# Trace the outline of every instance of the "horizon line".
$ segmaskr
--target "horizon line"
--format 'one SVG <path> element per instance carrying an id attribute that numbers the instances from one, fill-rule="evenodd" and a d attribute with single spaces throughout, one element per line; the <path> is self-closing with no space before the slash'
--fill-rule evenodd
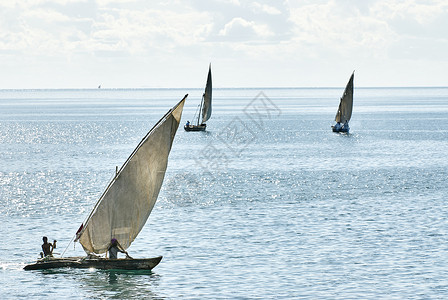
<path id="1" fill-rule="evenodd" d="M 204 87 L 100 87 L 102 88 L 94 87 L 80 87 L 48 88 L 37 88 L 0 88 L 0 91 L 22 91 L 45 90 L 176 90 L 195 89 L 202 90 Z M 345 86 L 294 86 L 296 87 L 290 86 L 269 86 L 265 87 L 259 86 L 248 86 L 246 87 L 214 87 L 213 90 L 244 89 L 334 89 L 345 88 Z M 389 89 L 416 88 L 448 88 L 448 86 L 425 86 L 360 86 L 354 88 L 357 89 Z"/>

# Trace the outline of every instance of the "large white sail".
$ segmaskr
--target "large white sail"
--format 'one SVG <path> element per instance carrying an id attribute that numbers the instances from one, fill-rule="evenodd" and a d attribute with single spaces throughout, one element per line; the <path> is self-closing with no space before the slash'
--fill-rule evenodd
<path id="1" fill-rule="evenodd" d="M 211 64 L 209 65 L 209 69 L 206 86 L 203 98 L 202 115 L 202 123 L 204 123 L 210 118 L 212 111 L 212 83 L 211 68 Z"/>
<path id="2" fill-rule="evenodd" d="M 343 95 L 341 98 L 337 113 L 335 117 L 335 122 L 345 123 L 345 122 L 350 120 L 352 114 L 353 102 L 353 94 L 354 82 L 353 84 L 354 78 L 354 73 L 352 73 L 349 82 L 348 82 Z"/>
<path id="3" fill-rule="evenodd" d="M 78 232 L 76 238 L 82 245 L 86 252 L 100 254 L 106 252 L 112 238 L 116 238 L 125 250 L 129 247 L 144 226 L 156 202 L 164 177 L 168 161 L 168 157 L 181 117 L 185 100 L 187 95 L 164 116 L 159 121 L 146 135 L 123 165 L 100 198 L 89 217 Z"/>

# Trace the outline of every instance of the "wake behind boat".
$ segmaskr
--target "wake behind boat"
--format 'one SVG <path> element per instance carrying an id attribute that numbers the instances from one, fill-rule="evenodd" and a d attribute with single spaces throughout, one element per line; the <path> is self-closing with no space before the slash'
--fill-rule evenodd
<path id="1" fill-rule="evenodd" d="M 340 102 L 337 113 L 335 117 L 336 124 L 332 126 L 332 131 L 340 133 L 349 133 L 349 122 L 351 118 L 353 105 L 354 73 L 353 72 L 347 84 L 343 95 L 340 100 Z"/>
<path id="2" fill-rule="evenodd" d="M 170 150 L 181 119 L 184 103 L 188 94 L 183 99 L 163 116 L 141 141 L 120 169 L 116 171 L 115 177 L 111 181 L 86 220 L 81 225 L 76 234 L 75 242 L 79 241 L 88 257 L 77 257 L 57 258 L 49 256 L 39 259 L 36 263 L 25 266 L 24 270 L 50 269 L 67 267 L 76 268 L 120 269 L 129 270 L 151 270 L 162 260 L 161 256 L 144 259 L 134 259 L 130 257 L 123 259 L 110 259 L 99 256 L 111 249 L 111 241 L 118 241 L 123 253 L 130 246 L 145 224 L 156 202 L 165 175 Z"/>
<path id="3" fill-rule="evenodd" d="M 197 120 L 197 124 L 191 124 L 188 120 L 184 128 L 187 131 L 205 131 L 206 127 L 206 121 L 210 118 L 212 110 L 212 84 L 211 67 L 210 63 L 205 90 L 199 107 Z M 202 116 L 202 121 L 201 119 Z"/>

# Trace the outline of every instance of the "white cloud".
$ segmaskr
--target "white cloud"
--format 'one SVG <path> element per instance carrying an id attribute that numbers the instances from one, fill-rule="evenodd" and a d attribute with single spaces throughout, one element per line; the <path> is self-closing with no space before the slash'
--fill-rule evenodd
<path id="1" fill-rule="evenodd" d="M 34 6 L 17 13 L 17 19 L 15 28 L 5 28 L 1 31 L 0 36 L 16 36 L 5 43 L 0 43 L 0 47 L 41 53 L 69 55 L 74 48 L 78 52 L 86 51 L 86 53 L 94 51 L 123 51 L 131 54 L 144 53 L 153 48 L 167 50 L 176 46 L 184 46 L 199 42 L 204 34 L 210 30 L 210 25 L 202 22 L 207 20 L 207 15 L 203 13 L 186 9 L 180 13 L 173 11 L 165 11 L 153 9 L 141 9 L 131 7 L 122 9 L 97 6 L 95 15 L 86 17 L 78 14 L 73 16 L 56 7 L 46 6 L 50 1 L 34 1 L 35 5 L 46 4 L 42 6 Z M 99 2 L 105 5 L 118 2 L 126 4 L 126 0 L 103 1 Z M 62 3 L 65 1 L 53 1 L 52 3 Z M 88 26 L 84 31 L 82 23 Z M 8 23 L 9 21 L 7 17 L 3 22 Z"/>
<path id="2" fill-rule="evenodd" d="M 256 40 L 259 38 L 266 38 L 274 35 L 270 30 L 268 26 L 263 24 L 257 24 L 252 21 L 248 21 L 242 18 L 235 18 L 228 22 L 224 27 L 219 33 L 219 35 L 226 37 L 234 41 L 243 41 Z"/>
<path id="3" fill-rule="evenodd" d="M 252 7 L 256 13 L 261 12 L 266 13 L 272 15 L 279 15 L 283 13 L 277 8 L 273 6 L 265 4 L 263 4 L 256 2 L 254 2 L 249 5 Z"/>
<path id="4" fill-rule="evenodd" d="M 40 9 L 26 11 L 22 16 L 24 19 L 33 20 L 38 20 L 44 23 L 52 24 L 53 23 L 67 22 L 72 21 L 70 17 L 59 12 L 52 10 L 44 9 L 38 8 Z"/>
<path id="5" fill-rule="evenodd" d="M 169 65 L 173 68 L 182 65 L 189 70 L 198 62 L 222 61 L 227 68 L 257 68 L 257 74 L 266 73 L 262 80 L 284 83 L 309 68 L 320 71 L 319 77 L 307 76 L 306 82 L 318 81 L 322 84 L 331 84 L 335 69 L 345 65 L 350 72 L 358 66 L 375 71 L 379 65 L 390 66 L 411 66 L 418 60 L 420 69 L 424 66 L 438 70 L 438 86 L 442 80 L 448 85 L 448 71 L 439 71 L 448 68 L 448 3 L 444 0 L 293 0 L 276 2 L 265 0 L 169 0 L 152 2 L 141 0 L 33 0 L 25 1 L 13 0 L 0 2 L 0 77 L 8 81 L 11 73 L 16 69 L 28 70 L 32 64 L 54 67 L 55 77 L 62 78 L 59 74 L 61 66 L 71 67 L 75 61 L 79 68 L 102 70 L 106 61 L 107 67 L 120 69 L 124 66 L 142 66 L 141 72 L 154 72 L 154 80 L 167 80 L 165 85 L 174 85 L 176 78 L 159 76 L 163 71 L 154 67 Z M 228 75 L 221 85 L 232 85 L 233 75 Z M 184 76 L 180 73 L 177 78 L 181 80 L 189 80 L 193 76 Z"/>
<path id="6" fill-rule="evenodd" d="M 404 1 L 392 0 L 390 1 L 378 1 L 371 6 L 371 12 L 379 18 L 388 20 L 397 19 L 412 19 L 421 24 L 424 24 L 429 22 L 441 15 L 447 13 L 448 3 L 445 1 L 424 1 L 420 2 L 412 1 Z"/>
<path id="7" fill-rule="evenodd" d="M 365 55 L 380 57 L 385 55 L 385 48 L 390 40 L 395 39 L 396 35 L 393 31 L 391 31 L 385 21 L 361 14 L 360 11 L 353 8 L 340 7 L 335 0 L 322 4 L 313 4 L 294 8 L 291 13 L 291 20 L 296 25 L 294 31 L 294 36 L 293 40 L 295 44 L 305 47 L 317 49 L 317 51 L 310 51 L 309 55 L 320 55 L 319 49 L 328 49 L 343 56 L 352 56 L 354 52 L 361 52 Z"/>

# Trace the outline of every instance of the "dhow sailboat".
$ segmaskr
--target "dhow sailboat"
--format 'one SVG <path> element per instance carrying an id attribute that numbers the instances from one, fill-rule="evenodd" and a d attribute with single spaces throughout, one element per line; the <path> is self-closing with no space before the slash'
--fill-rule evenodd
<path id="1" fill-rule="evenodd" d="M 162 256 L 152 258 L 134 259 L 129 257 L 121 259 L 109 259 L 100 255 L 107 252 L 113 240 L 117 240 L 124 251 L 129 247 L 144 226 L 155 204 L 163 182 L 168 162 L 168 158 L 176 132 L 178 128 L 187 94 L 183 99 L 163 116 L 143 138 L 120 169 L 117 169 L 115 175 L 101 196 L 88 217 L 81 225 L 75 236 L 75 240 L 81 244 L 87 256 L 83 257 L 58 257 L 47 256 L 34 263 L 25 266 L 24 270 L 35 270 L 67 267 L 74 268 L 86 268 L 136 270 L 151 270 L 161 261 Z"/>
<path id="2" fill-rule="evenodd" d="M 199 107 L 198 116 L 196 120 L 196 124 L 191 124 L 188 120 L 184 128 L 187 131 L 205 131 L 206 127 L 206 121 L 211 117 L 212 109 L 212 82 L 211 67 L 210 63 L 208 73 L 206 86 L 202 98 L 201 102 Z"/>
<path id="3" fill-rule="evenodd" d="M 340 133 L 349 133 L 350 128 L 349 127 L 349 122 L 351 118 L 353 105 L 354 78 L 354 72 L 353 72 L 347 84 L 344 92 L 340 100 L 339 106 L 335 118 L 336 124 L 332 126 L 332 131 Z"/>

